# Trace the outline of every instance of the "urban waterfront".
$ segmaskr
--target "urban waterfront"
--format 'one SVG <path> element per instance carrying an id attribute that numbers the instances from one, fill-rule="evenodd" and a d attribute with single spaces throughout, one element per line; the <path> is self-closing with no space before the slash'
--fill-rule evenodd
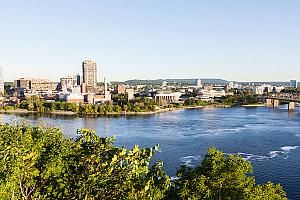
<path id="1" fill-rule="evenodd" d="M 31 115 L 27 116 L 1 114 L 1 118 L 3 122 L 9 122 L 23 118 L 35 124 L 41 122 L 61 127 L 70 137 L 76 137 L 76 130 L 79 128 L 87 128 L 95 130 L 98 134 L 104 136 L 115 135 L 117 139 L 115 144 L 119 146 L 124 146 L 127 148 L 132 148 L 134 144 L 138 144 L 142 147 L 151 147 L 158 143 L 160 144 L 161 152 L 156 155 L 154 159 L 159 159 L 163 160 L 165 169 L 171 177 L 175 177 L 176 170 L 183 164 L 194 166 L 199 163 L 206 153 L 208 148 L 213 146 L 221 150 L 226 153 L 238 153 L 245 159 L 250 161 L 253 164 L 254 174 L 259 184 L 267 181 L 280 182 L 283 186 L 287 194 L 290 199 L 300 199 L 300 187 L 299 183 L 300 173 L 300 111 L 298 107 L 295 112 L 288 112 L 287 107 L 283 106 L 275 110 L 271 108 L 239 108 L 221 109 L 185 110 L 162 113 L 148 116 L 114 117 L 81 118 L 77 117 L 51 117 Z"/>

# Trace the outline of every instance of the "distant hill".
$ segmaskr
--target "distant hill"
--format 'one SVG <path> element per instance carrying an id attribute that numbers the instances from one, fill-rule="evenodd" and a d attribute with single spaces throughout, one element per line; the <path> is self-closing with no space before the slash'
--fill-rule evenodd
<path id="1" fill-rule="evenodd" d="M 147 80 L 141 80 L 136 79 L 132 80 L 128 80 L 123 83 L 133 85 L 137 85 L 142 84 L 140 85 L 149 84 L 154 84 L 154 85 L 158 84 L 162 84 L 163 81 L 165 81 L 169 83 L 186 84 L 191 85 L 195 85 L 197 79 L 165 79 Z M 228 81 L 221 79 L 202 79 L 200 80 L 204 83 L 215 84 L 224 84 L 228 83 Z"/>

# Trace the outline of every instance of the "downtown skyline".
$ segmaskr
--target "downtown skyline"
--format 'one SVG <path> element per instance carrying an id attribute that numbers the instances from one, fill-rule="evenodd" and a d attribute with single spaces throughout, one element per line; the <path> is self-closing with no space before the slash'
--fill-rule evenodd
<path id="1" fill-rule="evenodd" d="M 299 27 L 297 24 L 300 18 L 299 10 L 300 2 L 289 0 L 284 2 L 276 1 L 220 2 L 216 3 L 200 1 L 191 1 L 187 3 L 182 1 L 141 1 L 107 2 L 91 1 L 87 4 L 79 1 L 52 1 L 46 2 L 28 1 L 0 2 L 1 7 L 5 8 L 0 14 L 0 26 L 4 30 L 0 32 L 0 66 L 3 67 L 5 81 L 10 81 L 22 77 L 38 77 L 56 80 L 66 75 L 76 74 L 80 71 L 82 60 L 89 59 L 96 61 L 99 69 L 98 76 L 98 82 L 105 77 L 113 81 L 122 81 L 132 79 L 202 78 L 218 78 L 239 81 L 287 81 L 291 79 L 300 79 L 300 73 L 298 53 L 300 49 Z"/>

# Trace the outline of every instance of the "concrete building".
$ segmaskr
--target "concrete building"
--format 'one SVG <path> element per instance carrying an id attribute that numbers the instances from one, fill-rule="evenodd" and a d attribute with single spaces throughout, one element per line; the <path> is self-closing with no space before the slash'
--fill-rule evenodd
<path id="1" fill-rule="evenodd" d="M 173 92 L 169 93 L 160 93 L 154 94 L 154 101 L 156 102 L 165 103 L 178 102 L 180 97 L 184 93 L 178 92 Z"/>
<path id="2" fill-rule="evenodd" d="M 298 87 L 297 80 L 290 80 L 290 87 L 295 88 L 297 88 Z"/>
<path id="3" fill-rule="evenodd" d="M 54 82 L 48 79 L 30 78 L 22 78 L 15 80 L 15 87 L 17 90 L 21 90 L 25 92 L 23 93 L 39 95 L 44 94 L 50 94 L 55 93 L 57 87 L 57 83 Z"/>
<path id="4" fill-rule="evenodd" d="M 130 100 L 134 99 L 134 89 L 126 89 L 126 92 L 128 96 L 128 100 Z"/>
<path id="5" fill-rule="evenodd" d="M 65 90 L 70 89 L 74 89 L 78 84 L 77 76 L 69 76 L 61 78 L 60 79 L 60 89 Z"/>
<path id="6" fill-rule="evenodd" d="M 224 89 L 220 90 L 213 89 L 209 90 L 203 89 L 202 91 L 201 89 L 197 95 L 198 100 L 209 101 L 215 98 L 220 98 L 226 95 L 226 93 Z"/>
<path id="7" fill-rule="evenodd" d="M 78 103 L 76 104 L 83 103 L 84 103 L 84 96 L 80 94 L 79 94 L 69 93 L 71 94 L 67 94 L 65 98 L 66 102 L 73 103 Z"/>
<path id="8" fill-rule="evenodd" d="M 126 90 L 126 87 L 123 85 L 117 85 L 115 88 L 115 93 L 118 94 L 125 94 Z"/>
<path id="9" fill-rule="evenodd" d="M 85 60 L 82 64 L 82 72 L 83 76 L 82 79 L 82 83 L 83 83 L 88 87 L 93 87 L 97 86 L 97 67 L 96 62 L 89 60 Z"/>
<path id="10" fill-rule="evenodd" d="M 226 86 L 226 91 L 232 90 L 234 87 L 234 83 L 233 82 L 229 82 Z"/>
<path id="11" fill-rule="evenodd" d="M 197 79 L 196 83 L 196 87 L 199 89 L 200 88 L 202 88 L 202 84 L 201 79 Z"/>
<path id="12" fill-rule="evenodd" d="M 21 78 L 14 81 L 15 88 L 21 89 L 21 88 L 23 89 L 30 90 L 30 84 L 31 78 Z"/>
<path id="13" fill-rule="evenodd" d="M 256 93 L 254 94 L 261 95 L 264 93 L 264 89 L 266 89 L 262 86 L 257 86 L 253 88 L 253 91 Z"/>
<path id="14" fill-rule="evenodd" d="M 56 90 L 57 84 L 54 82 L 48 79 L 31 79 L 30 84 L 30 89 L 34 91 L 50 91 L 48 92 L 55 90 Z"/>

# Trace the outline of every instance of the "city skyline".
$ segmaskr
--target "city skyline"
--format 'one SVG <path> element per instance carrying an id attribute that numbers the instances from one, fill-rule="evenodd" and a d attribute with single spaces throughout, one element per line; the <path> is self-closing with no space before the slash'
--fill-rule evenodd
<path id="1" fill-rule="evenodd" d="M 231 81 L 288 81 L 292 79 L 300 80 L 300 63 L 297 53 L 300 49 L 299 27 L 296 25 L 300 18 L 300 2 L 289 0 L 284 2 L 277 1 L 221 2 L 216 3 L 200 1 L 191 1 L 187 2 L 177 1 L 132 1 L 113 3 L 109 2 L 90 1 L 89 4 L 78 1 L 58 1 L 44 2 L 28 1 L 0 2 L 1 7 L 5 8 L 0 14 L 0 24 L 3 30 L 0 34 L 0 65 L 3 69 L 4 81 L 12 81 L 21 77 L 38 77 L 56 80 L 67 75 L 76 74 L 81 71 L 81 61 L 88 59 L 96 61 L 99 67 L 98 76 L 98 82 L 105 77 L 112 81 L 122 81 L 132 79 L 202 78 L 219 78 Z"/>

